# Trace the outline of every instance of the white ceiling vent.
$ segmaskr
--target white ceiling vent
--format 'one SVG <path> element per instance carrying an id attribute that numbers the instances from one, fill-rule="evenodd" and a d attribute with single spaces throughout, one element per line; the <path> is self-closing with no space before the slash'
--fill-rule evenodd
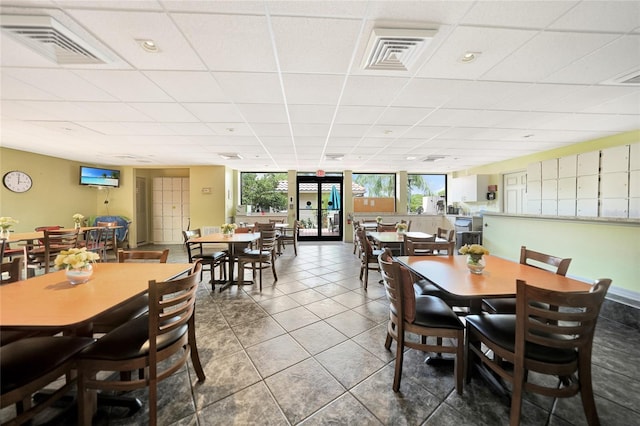
<path id="1" fill-rule="evenodd" d="M 76 34 L 51 17 L 47 16 L 3 15 L 0 19 L 2 29 L 21 43 L 29 47 L 50 60 L 60 65 L 73 64 L 102 64 L 110 62 L 108 55 L 100 51 Z"/>
<path id="2" fill-rule="evenodd" d="M 243 159 L 243 157 L 237 153 L 219 153 L 218 155 L 222 158 L 226 160 L 239 160 Z"/>
<path id="3" fill-rule="evenodd" d="M 434 155 L 430 155 L 423 160 L 423 162 L 435 162 L 443 160 L 445 157 L 446 156 Z"/>
<path id="4" fill-rule="evenodd" d="M 437 31 L 431 30 L 397 29 L 375 28 L 372 32 L 363 60 L 363 68 L 370 70 L 403 71 L 408 71 L 418 58 L 424 49 L 430 42 Z"/>

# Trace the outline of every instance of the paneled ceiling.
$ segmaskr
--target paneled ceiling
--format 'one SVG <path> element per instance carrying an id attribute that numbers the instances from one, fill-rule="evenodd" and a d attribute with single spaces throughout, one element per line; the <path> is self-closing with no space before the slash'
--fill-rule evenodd
<path id="1" fill-rule="evenodd" d="M 317 170 L 448 172 L 478 166 L 640 128 L 640 84 L 621 84 L 620 80 L 640 74 L 640 1 L 163 1 L 2 0 L 0 6 L 4 28 L 17 19 L 36 22 L 33 17 L 50 17 L 98 54 L 99 64 L 60 64 L 27 46 L 5 28 L 1 34 L 1 146 L 93 164 L 147 166 L 226 165 L 236 169 L 260 171 Z M 383 58 L 408 69 L 364 69 L 373 30 L 433 30 L 433 37 L 412 51 L 412 61 L 394 39 Z M 152 39 L 158 52 L 147 52 L 140 43 Z M 238 154 L 241 158 L 224 159 L 219 154 Z M 475 60 L 464 62 L 462 57 L 475 52 Z"/>

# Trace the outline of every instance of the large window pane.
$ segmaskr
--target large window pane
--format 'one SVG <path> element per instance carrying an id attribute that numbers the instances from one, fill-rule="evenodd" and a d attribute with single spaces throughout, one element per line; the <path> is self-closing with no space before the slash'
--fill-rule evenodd
<path id="1" fill-rule="evenodd" d="M 354 212 L 395 212 L 396 188 L 396 174 L 386 174 L 364 173 L 358 174 L 354 173 L 352 176 L 354 183 L 362 187 L 363 191 L 356 193 L 355 190 L 353 195 L 354 205 Z"/>
<path id="2" fill-rule="evenodd" d="M 408 174 L 408 189 L 409 211 L 415 213 L 425 213 L 432 214 L 444 212 L 446 200 L 446 175 L 442 174 Z"/>
<path id="3" fill-rule="evenodd" d="M 286 172 L 280 173 L 242 172 L 240 177 L 241 181 L 241 204 L 252 206 L 252 211 L 275 211 L 287 211 L 287 181 L 288 175 Z M 280 184 L 284 180 L 284 185 Z"/>

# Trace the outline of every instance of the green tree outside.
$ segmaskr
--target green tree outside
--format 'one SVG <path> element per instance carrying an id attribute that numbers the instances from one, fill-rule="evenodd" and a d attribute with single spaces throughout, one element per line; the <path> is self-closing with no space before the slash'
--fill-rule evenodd
<path id="1" fill-rule="evenodd" d="M 276 191 L 279 181 L 287 179 L 287 173 L 242 173 L 241 178 L 241 203 L 245 205 L 251 205 L 257 211 L 269 211 L 269 209 L 280 210 L 285 210 L 287 207 L 287 194 Z"/>

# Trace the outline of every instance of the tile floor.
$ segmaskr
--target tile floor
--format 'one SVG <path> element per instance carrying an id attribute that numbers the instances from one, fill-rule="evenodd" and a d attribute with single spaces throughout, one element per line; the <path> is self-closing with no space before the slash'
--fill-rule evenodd
<path id="1" fill-rule="evenodd" d="M 391 391 L 395 351 L 387 352 L 384 347 L 388 307 L 378 273 L 370 273 L 368 291 L 364 291 L 358 278 L 359 264 L 349 243 L 300 243 L 297 258 L 289 246 L 277 262 L 279 281 L 273 283 L 271 273 L 267 271 L 262 294 L 252 286 L 212 292 L 206 273 L 200 289 L 196 315 L 199 352 L 207 377 L 205 383 L 198 383 L 190 365 L 160 384 L 159 425 L 255 425 L 333 424 L 356 425 L 507 425 L 509 408 L 478 379 L 465 386 L 463 396 L 457 395 L 454 390 L 452 367 L 435 367 L 424 364 L 425 354 L 410 349 L 405 355 L 401 393 Z M 600 419 L 603 425 L 640 425 L 640 331 L 602 318 L 598 323 L 593 358 L 593 379 Z M 521 425 L 586 425 L 579 397 L 558 400 L 526 394 Z M 136 415 L 124 418 L 115 409 L 101 418 L 99 423 L 113 425 L 135 425 L 147 423 L 146 405 Z M 187 256 L 181 246 L 171 246 L 170 261 L 183 262 Z M 132 392 L 146 403 L 146 390 Z M 56 424 L 74 424 L 73 416 Z"/>

